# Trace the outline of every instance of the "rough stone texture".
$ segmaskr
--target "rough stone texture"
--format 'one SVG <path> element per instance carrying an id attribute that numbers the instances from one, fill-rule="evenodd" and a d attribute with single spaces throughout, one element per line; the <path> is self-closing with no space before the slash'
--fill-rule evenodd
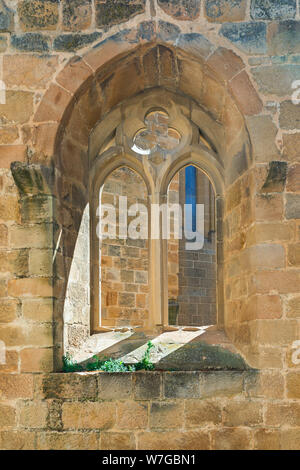
<path id="1" fill-rule="evenodd" d="M 299 54 L 300 50 L 300 46 L 299 42 L 300 36 L 300 22 L 298 21 L 288 20 L 290 21 L 283 21 L 271 23 L 268 29 L 268 51 L 270 55 L 280 55 Z"/>
<path id="2" fill-rule="evenodd" d="M 63 0 L 63 24 L 64 30 L 69 31 L 81 31 L 90 27 L 92 19 L 92 9 L 91 0 L 84 0 L 86 1 L 78 0 Z"/>
<path id="3" fill-rule="evenodd" d="M 12 46 L 16 49 L 20 51 L 27 52 L 47 52 L 49 49 L 49 44 L 50 40 L 48 37 L 38 33 L 26 33 L 22 35 L 12 35 L 11 40 Z"/>
<path id="4" fill-rule="evenodd" d="M 294 18 L 296 14 L 296 10 L 297 6 L 296 0 L 251 0 L 251 17 L 256 20 L 268 20 L 285 19 Z"/>
<path id="5" fill-rule="evenodd" d="M 5 32 L 9 32 L 13 30 L 14 24 L 14 16 L 13 12 L 6 4 L 4 0 L 1 0 L 0 5 L 0 31 Z"/>
<path id="6" fill-rule="evenodd" d="M 284 190 L 286 182 L 287 172 L 287 164 L 284 162 L 278 162 L 274 161 L 276 162 L 271 162 L 269 166 L 269 170 L 267 178 L 261 190 L 261 192 L 265 193 L 270 192 L 280 192 Z"/>
<path id="7" fill-rule="evenodd" d="M 201 0 L 158 0 L 158 5 L 168 14 L 173 17 L 177 20 L 190 20 L 188 21 L 195 20 L 199 16 L 200 10 Z"/>
<path id="8" fill-rule="evenodd" d="M 60 51 L 75 51 L 80 48 L 92 43 L 101 38 L 102 33 L 95 32 L 91 34 L 64 34 L 56 37 L 53 45 L 55 50 Z"/>
<path id="9" fill-rule="evenodd" d="M 39 0 L 24 0 L 18 3 L 18 11 L 21 27 L 25 31 L 39 30 L 43 29 L 48 30 L 56 29 L 58 22 L 59 17 L 58 10 L 58 6 L 59 2 L 56 0 L 43 1 Z"/>
<path id="10" fill-rule="evenodd" d="M 229 0 L 231 1 L 223 0 L 205 0 L 205 14 L 208 20 L 212 22 L 219 22 L 221 23 L 229 21 L 232 22 L 237 21 L 241 21 L 245 19 L 246 8 L 247 4 L 246 0 Z"/>
<path id="11" fill-rule="evenodd" d="M 280 106 L 280 126 L 284 129 L 289 129 L 291 130 L 300 129 L 300 116 L 299 112 L 300 108 L 300 104 L 295 104 L 290 101 L 283 101 Z"/>
<path id="12" fill-rule="evenodd" d="M 292 90 L 292 85 L 294 81 L 296 81 L 299 76 L 300 72 L 300 66 L 294 65 L 274 65 L 270 66 L 262 66 L 254 68 L 251 71 L 260 89 L 263 93 L 274 94 L 278 96 L 284 96 L 287 90 Z"/>
<path id="13" fill-rule="evenodd" d="M 300 195 L 287 194 L 286 198 L 286 218 L 289 219 L 299 219 L 300 217 Z"/>
<path id="14" fill-rule="evenodd" d="M 266 24 L 262 22 L 249 22 L 247 23 L 242 23 L 234 24 L 229 23 L 223 24 L 220 30 L 220 34 L 231 41 L 237 47 L 242 51 L 248 54 L 265 54 L 267 50 L 266 33 L 267 35 Z"/>
<path id="15" fill-rule="evenodd" d="M 106 27 L 123 22 L 136 15 L 145 12 L 145 0 L 131 0 L 127 1 L 121 0 L 95 0 L 96 17 L 96 21 L 98 26 L 102 26 Z"/>

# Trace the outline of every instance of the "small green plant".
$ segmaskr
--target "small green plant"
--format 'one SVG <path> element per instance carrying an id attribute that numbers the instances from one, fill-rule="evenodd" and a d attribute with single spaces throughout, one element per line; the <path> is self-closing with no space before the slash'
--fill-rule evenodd
<path id="1" fill-rule="evenodd" d="M 86 367 L 87 371 L 92 371 L 101 370 L 102 367 L 105 362 L 106 361 L 100 360 L 97 356 L 93 356 L 92 360 L 87 363 Z"/>
<path id="2" fill-rule="evenodd" d="M 141 361 L 136 364 L 135 367 L 136 370 L 152 370 L 156 367 L 154 365 L 150 360 L 150 355 L 151 349 L 155 348 L 154 347 L 154 344 L 150 341 L 148 341 L 146 350 L 144 356 Z"/>
<path id="3" fill-rule="evenodd" d="M 83 367 L 75 361 L 73 360 L 72 359 L 69 353 L 68 353 L 64 356 L 63 357 L 63 371 L 67 373 L 74 372 L 78 372 L 83 370 Z"/>
<path id="4" fill-rule="evenodd" d="M 117 372 L 133 372 L 137 370 L 152 370 L 156 367 L 154 365 L 150 360 L 150 354 L 151 350 L 154 346 L 150 340 L 147 344 L 147 348 L 143 357 L 137 364 L 133 365 L 127 365 L 122 361 L 118 359 L 114 359 L 110 358 L 109 359 L 101 360 L 96 356 L 93 356 L 92 360 L 87 363 L 85 370 L 90 371 L 94 371 Z M 72 359 L 68 352 L 65 357 L 63 355 L 63 372 L 77 372 L 82 371 L 85 369 L 82 366 Z"/>

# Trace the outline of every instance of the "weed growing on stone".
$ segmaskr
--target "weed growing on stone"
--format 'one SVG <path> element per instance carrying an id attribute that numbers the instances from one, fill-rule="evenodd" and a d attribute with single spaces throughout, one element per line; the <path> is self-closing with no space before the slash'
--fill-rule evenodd
<path id="1" fill-rule="evenodd" d="M 85 368 L 81 365 L 74 361 L 68 353 L 63 357 L 63 372 L 68 373 L 72 372 L 93 371 L 116 372 L 132 372 L 140 370 L 154 370 L 155 366 L 150 360 L 150 354 L 151 350 L 154 346 L 150 340 L 147 344 L 147 348 L 143 357 L 137 364 L 133 365 L 127 365 L 122 361 L 118 359 L 114 359 L 110 358 L 106 360 L 101 360 L 96 356 L 93 357 L 92 360 L 87 363 Z"/>

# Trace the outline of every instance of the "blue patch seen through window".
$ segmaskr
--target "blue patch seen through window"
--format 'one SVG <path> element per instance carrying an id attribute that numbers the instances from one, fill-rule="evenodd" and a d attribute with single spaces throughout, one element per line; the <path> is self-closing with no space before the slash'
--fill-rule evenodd
<path id="1" fill-rule="evenodd" d="M 196 184 L 197 177 L 197 173 L 196 175 L 197 169 L 193 166 L 189 166 L 185 168 L 185 204 L 191 205 L 192 207 L 192 231 L 196 233 L 196 212 L 197 192 L 197 182 Z"/>

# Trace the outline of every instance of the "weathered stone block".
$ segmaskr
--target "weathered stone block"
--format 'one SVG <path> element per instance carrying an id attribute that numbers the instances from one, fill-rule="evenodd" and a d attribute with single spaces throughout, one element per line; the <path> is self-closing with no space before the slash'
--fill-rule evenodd
<path id="1" fill-rule="evenodd" d="M 156 34 L 155 23 L 152 21 L 144 21 L 139 24 L 137 36 L 140 40 L 144 40 L 148 42 L 149 42 L 155 39 Z"/>
<path id="2" fill-rule="evenodd" d="M 27 373 L 30 372 L 43 372 L 45 373 L 53 371 L 53 348 L 43 348 L 39 349 L 35 348 L 27 348 L 22 350 L 20 354 L 21 360 L 21 372 Z"/>
<path id="3" fill-rule="evenodd" d="M 4 55 L 3 70 L 3 78 L 7 86 L 24 86 L 27 88 L 44 88 L 51 79 L 57 68 L 58 63 L 58 59 L 56 56 L 50 57 L 39 57 L 32 55 Z"/>
<path id="4" fill-rule="evenodd" d="M 263 417 L 262 403 L 239 401 L 232 400 L 224 406 L 224 422 L 225 426 L 233 427 L 244 426 L 256 426 L 262 423 Z"/>
<path id="5" fill-rule="evenodd" d="M 14 15 L 13 11 L 9 8 L 7 6 L 4 0 L 0 0 L 0 31 L 6 32 L 10 32 L 13 30 L 14 26 Z"/>
<path id="6" fill-rule="evenodd" d="M 258 221 L 269 221 L 282 220 L 283 216 L 283 208 L 284 210 L 283 202 L 283 198 L 281 194 L 262 194 L 256 196 L 256 217 Z"/>
<path id="7" fill-rule="evenodd" d="M 231 51 L 222 47 L 220 47 L 208 58 L 207 63 L 216 73 L 219 79 L 229 80 L 239 72 L 245 67 L 243 60 Z"/>
<path id="8" fill-rule="evenodd" d="M 50 38 L 41 34 L 37 33 L 26 33 L 19 35 L 12 35 L 11 39 L 11 43 L 12 47 L 20 51 L 27 52 L 49 52 L 49 46 Z"/>
<path id="9" fill-rule="evenodd" d="M 241 428 L 224 428 L 213 432 L 213 448 L 216 450 L 244 450 L 251 449 L 251 445 L 250 436 L 249 430 Z"/>
<path id="10" fill-rule="evenodd" d="M 195 372 L 172 372 L 164 374 L 164 396 L 167 398 L 195 398 L 200 397 L 200 392 L 199 373 Z"/>
<path id="11" fill-rule="evenodd" d="M 26 31 L 39 30 L 51 30 L 56 29 L 58 22 L 59 17 L 58 6 L 59 3 L 58 0 L 24 0 L 18 3 L 18 11 L 20 24 L 22 29 Z"/>
<path id="12" fill-rule="evenodd" d="M 283 157 L 287 160 L 292 162 L 293 161 L 299 161 L 300 163 L 300 150 L 299 152 L 300 144 L 300 132 L 296 132 L 295 134 L 283 134 L 282 139 L 283 137 Z"/>
<path id="13" fill-rule="evenodd" d="M 138 436 L 137 448 L 144 450 L 158 450 L 156 449 L 165 450 L 209 450 L 210 448 L 209 436 L 207 431 L 198 430 L 180 431 L 174 430 L 165 432 L 161 431 L 140 433 Z"/>
<path id="14" fill-rule="evenodd" d="M 114 24 L 118 24 L 128 20 L 130 18 L 145 11 L 145 0 L 129 0 L 129 2 L 125 0 L 95 0 L 96 17 L 96 21 L 98 26 L 103 26 L 108 27 Z"/>
<path id="15" fill-rule="evenodd" d="M 53 450 L 97 450 L 98 446 L 99 436 L 97 432 L 81 433 L 83 432 L 46 432 L 44 433 L 39 433 L 37 440 L 37 449 L 40 450 L 52 449 Z"/>
<path id="16" fill-rule="evenodd" d="M 232 396 L 237 395 L 241 393 L 243 389 L 243 374 L 240 372 L 235 372 L 227 371 L 225 372 L 219 371 L 213 372 L 202 373 L 200 377 L 200 381 L 201 397 L 224 396 Z"/>
<path id="17" fill-rule="evenodd" d="M 52 280 L 49 278 L 23 278 L 19 279 L 13 279 L 9 281 L 8 286 L 8 291 L 10 296 L 17 297 L 29 296 L 52 297 Z"/>
<path id="18" fill-rule="evenodd" d="M 300 293 L 300 275 L 298 272 L 276 271 L 263 271 L 256 273 L 252 280 L 252 287 L 255 292 L 264 294 L 269 293 L 273 291 L 284 294 L 289 293 Z"/>
<path id="19" fill-rule="evenodd" d="M 298 266 L 300 266 L 300 243 L 296 243 L 288 246 L 288 264 L 295 267 Z"/>
<path id="20" fill-rule="evenodd" d="M 279 427 L 287 425 L 292 426 L 300 426 L 300 404 L 291 402 L 292 403 L 282 403 L 268 403 L 267 408 L 265 414 L 265 422 L 267 426 Z"/>
<path id="21" fill-rule="evenodd" d="M 10 237 L 11 247 L 14 248 L 51 248 L 53 243 L 53 228 L 52 224 L 37 224 L 39 225 L 29 227 L 25 227 L 20 225 L 15 225 L 11 227 Z"/>
<path id="22" fill-rule="evenodd" d="M 92 16 L 92 11 L 91 0 L 63 0 L 63 26 L 65 30 L 70 31 L 81 31 L 88 28 L 91 24 Z"/>
<path id="23" fill-rule="evenodd" d="M 16 410 L 14 407 L 10 406 L 2 405 L 1 403 L 0 408 L 0 428 L 1 430 L 5 429 L 9 429 L 15 425 L 16 417 Z"/>
<path id="24" fill-rule="evenodd" d="M 161 373 L 152 372 L 148 373 L 144 372 L 141 372 L 134 374 L 134 395 L 135 399 L 142 400 L 156 399 L 160 398 L 161 392 Z"/>
<path id="25" fill-rule="evenodd" d="M 145 429 L 148 425 L 148 404 L 146 403 L 130 401 L 126 401 L 124 402 L 119 402 L 117 409 L 117 424 L 118 428 L 123 429 Z"/>
<path id="26" fill-rule="evenodd" d="M 286 197 L 286 203 L 285 214 L 287 219 L 300 219 L 300 195 L 296 194 L 287 194 Z"/>
<path id="27" fill-rule="evenodd" d="M 52 398 L 62 399 L 63 398 L 76 398 L 77 400 L 96 399 L 97 395 L 97 378 L 95 375 L 61 374 L 52 374 L 44 377 L 42 387 L 43 397 L 47 399 Z"/>
<path id="28" fill-rule="evenodd" d="M 297 296 L 292 298 L 288 301 L 287 310 L 287 317 L 292 318 L 300 318 L 300 296 Z"/>
<path id="29" fill-rule="evenodd" d="M 115 403 L 102 403 L 94 402 L 80 403 L 76 402 L 70 403 L 65 402 L 62 407 L 62 420 L 64 429 L 109 429 L 113 427 L 115 423 Z"/>
<path id="30" fill-rule="evenodd" d="M 60 121 L 66 109 L 72 98 L 71 94 L 66 91 L 61 87 L 53 83 L 48 89 L 45 94 L 41 103 L 35 115 L 35 122 L 52 121 Z"/>
<path id="31" fill-rule="evenodd" d="M 187 427 L 195 427 L 220 424 L 222 420 L 222 411 L 221 406 L 218 402 L 211 400 L 186 400 L 185 405 L 185 423 Z"/>
<path id="32" fill-rule="evenodd" d="M 300 192 L 300 164 L 296 164 L 288 167 L 288 175 L 287 184 L 286 188 L 288 192 Z"/>
<path id="33" fill-rule="evenodd" d="M 261 193 L 282 192 L 285 188 L 287 173 L 287 163 L 279 161 L 272 161 L 269 165 L 268 175 L 261 189 Z"/>
<path id="34" fill-rule="evenodd" d="M 237 75 L 230 81 L 230 89 L 234 96 L 241 111 L 245 114 L 249 116 L 261 113 L 262 108 L 262 104 L 261 100 L 253 86 L 246 72 L 242 71 Z"/>
<path id="35" fill-rule="evenodd" d="M 268 54 L 276 56 L 292 54 L 300 54 L 300 21 L 288 20 L 290 21 L 275 22 L 270 24 L 268 28 Z"/>
<path id="36" fill-rule="evenodd" d="M 249 257 L 249 262 L 254 269 L 267 269 L 265 268 L 273 269 L 277 269 L 285 267 L 285 251 L 284 247 L 278 244 L 262 244 L 251 247 L 248 251 Z"/>
<path id="37" fill-rule="evenodd" d="M 135 295 L 130 293 L 121 293 L 123 292 L 119 293 L 119 304 L 120 306 L 129 307 L 134 307 L 135 305 Z"/>
<path id="38" fill-rule="evenodd" d="M 41 428 L 45 428 L 48 412 L 47 402 L 42 402 L 34 401 L 32 402 L 20 402 L 19 411 L 19 415 L 20 423 L 21 427 L 34 429 Z"/>
<path id="39" fill-rule="evenodd" d="M 300 129 L 300 104 L 295 104 L 291 101 L 285 101 L 281 103 L 280 108 L 280 120 L 279 118 L 280 126 L 284 129 L 288 129 L 293 130 Z"/>
<path id="40" fill-rule="evenodd" d="M 265 54 L 267 51 L 267 44 L 266 40 L 267 34 L 266 25 L 261 22 L 248 22 L 244 23 L 240 23 L 236 24 L 229 23 L 223 24 L 220 30 L 220 34 L 224 36 L 239 48 L 239 49 L 248 54 Z"/>
<path id="41" fill-rule="evenodd" d="M 0 251 L 0 273 L 10 273 L 16 276 L 21 277 L 28 275 L 28 250 L 16 250 L 10 251 L 6 251 Z"/>
<path id="42" fill-rule="evenodd" d="M 67 65 L 57 77 L 56 80 L 57 82 L 72 93 L 75 93 L 82 84 L 91 74 L 91 69 L 82 61 L 80 57 L 76 56 L 69 61 Z"/>
<path id="43" fill-rule="evenodd" d="M 1 449 L 6 450 L 31 450 L 35 449 L 35 433 L 27 431 L 6 431 L 0 433 L 0 441 Z"/>
<path id="44" fill-rule="evenodd" d="M 101 38 L 102 34 L 103 33 L 97 32 L 89 34 L 63 34 L 58 36 L 54 39 L 53 46 L 55 50 L 59 51 L 63 51 L 70 52 L 75 51 L 87 45 L 92 43 Z"/>
<path id="45" fill-rule="evenodd" d="M 205 14 L 208 21 L 215 22 L 226 22 L 243 21 L 245 17 L 247 3 L 246 0 L 209 0 L 205 0 Z"/>
<path id="46" fill-rule="evenodd" d="M 152 402 L 150 408 L 150 428 L 161 428 L 161 429 L 165 428 L 169 429 L 181 427 L 184 420 L 184 406 L 183 402 Z"/>
<path id="47" fill-rule="evenodd" d="M 275 346 L 276 345 L 288 345 L 292 342 L 298 339 L 298 335 L 297 320 L 287 320 L 279 319 L 277 320 L 258 320 L 255 326 L 255 336 L 258 343 L 262 344 Z"/>
<path id="48" fill-rule="evenodd" d="M 201 0 L 158 0 L 158 5 L 168 14 L 173 17 L 177 20 L 187 20 L 191 21 L 196 19 L 199 16 Z"/>
<path id="49" fill-rule="evenodd" d="M 6 51 L 8 43 L 7 44 L 7 39 L 5 35 L 0 35 L 0 53 L 2 53 Z"/>
<path id="50" fill-rule="evenodd" d="M 135 441 L 135 437 L 133 433 L 121 432 L 120 433 L 116 432 L 101 432 L 100 441 L 100 450 L 135 450 L 136 448 Z"/>
<path id="51" fill-rule="evenodd" d="M 253 148 L 253 154 L 257 162 L 265 162 L 278 159 L 280 154 L 280 153 L 275 143 L 275 140 L 278 130 L 271 117 L 272 116 L 255 116 L 247 118 L 247 126 L 250 133 L 251 141 Z M 268 145 L 265 143 L 268 142 Z"/>
<path id="52" fill-rule="evenodd" d="M 256 375 L 246 375 L 245 380 L 245 390 L 248 396 L 256 398 L 265 397 L 263 398 L 282 399 L 284 396 L 285 385 L 284 382 L 284 377 L 282 373 L 275 370 L 271 371 L 261 371 Z"/>
<path id="53" fill-rule="evenodd" d="M 256 431 L 254 439 L 255 445 L 254 443 L 254 448 L 258 450 L 275 450 L 280 449 L 280 434 L 278 430 L 276 430 L 265 428 L 263 428 Z"/>
<path id="54" fill-rule="evenodd" d="M 0 323 L 8 323 L 14 321 L 17 317 L 18 308 L 19 304 L 16 300 L 7 299 L 1 299 L 0 302 Z"/>
<path id="55" fill-rule="evenodd" d="M 49 222 L 53 219 L 53 205 L 55 201 L 51 196 L 38 195 L 31 196 L 25 197 L 21 199 L 21 219 L 23 223 L 29 223 Z"/>
<path id="56" fill-rule="evenodd" d="M 168 42 L 175 42 L 180 34 L 181 32 L 180 28 L 178 26 L 171 23 L 160 20 L 159 19 L 157 30 L 157 36 L 160 40 Z"/>
<path id="57" fill-rule="evenodd" d="M 251 18 L 258 20 L 264 20 L 287 19 L 295 17 L 297 5 L 296 4 L 296 0 L 251 0 Z"/>
<path id="58" fill-rule="evenodd" d="M 128 399 L 132 397 L 132 374 L 117 373 L 111 374 L 100 374 L 98 378 L 98 395 L 100 399 L 107 400 L 121 400 Z"/>
<path id="59" fill-rule="evenodd" d="M 267 296 L 261 295 L 256 297 L 256 319 L 268 319 L 281 318 L 283 313 L 281 300 L 279 295 L 271 295 Z"/>
<path id="60" fill-rule="evenodd" d="M 261 92 L 267 94 L 274 94 L 278 96 L 282 96 L 292 93 L 292 83 L 299 78 L 300 74 L 300 65 L 287 65 L 286 64 L 282 65 L 261 66 L 250 69 L 258 85 Z"/>
<path id="61" fill-rule="evenodd" d="M 188 33 L 184 34 L 180 34 L 176 42 L 177 47 L 184 49 L 185 51 L 189 51 L 192 55 L 199 56 L 203 58 L 209 57 L 207 56 L 211 54 L 212 50 L 213 52 L 214 47 L 204 36 L 198 33 Z"/>
<path id="62" fill-rule="evenodd" d="M 17 127 L 7 127 L 0 130 L 0 144 L 11 144 L 15 142 L 18 138 L 19 137 L 19 133 Z"/>
<path id="63" fill-rule="evenodd" d="M 290 398 L 295 399 L 299 399 L 300 397 L 300 372 L 289 372 L 286 377 L 287 391 L 287 397 Z"/>
<path id="64" fill-rule="evenodd" d="M 1 105 L 1 110 L 2 118 L 6 120 L 6 122 L 13 122 L 22 124 L 28 121 L 33 112 L 33 94 L 29 92 L 19 91 L 6 91 L 6 103 Z"/>
<path id="65" fill-rule="evenodd" d="M 21 398 L 33 399 L 33 377 L 30 375 L 24 375 L 26 374 L 18 375 L 6 374 L 0 373 L 0 389 L 2 398 L 6 398 L 11 400 Z"/>
<path id="66" fill-rule="evenodd" d="M 296 428 L 288 429 L 289 428 L 285 429 L 282 429 L 280 433 L 280 449 L 283 450 L 298 450 L 299 448 L 300 434 L 300 430 Z"/>

